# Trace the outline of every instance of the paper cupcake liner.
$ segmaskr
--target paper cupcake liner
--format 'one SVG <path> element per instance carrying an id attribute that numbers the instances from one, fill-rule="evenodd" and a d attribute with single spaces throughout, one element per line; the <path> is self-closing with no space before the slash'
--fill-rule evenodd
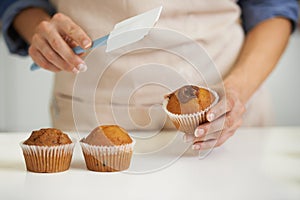
<path id="1" fill-rule="evenodd" d="M 167 106 L 169 99 L 170 98 L 165 98 L 163 102 L 163 109 L 166 113 L 177 129 L 185 133 L 192 134 L 194 134 L 195 129 L 201 124 L 207 121 L 206 117 L 206 113 L 214 106 L 216 105 L 219 99 L 219 98 L 218 94 L 214 91 L 208 88 L 204 87 L 197 87 L 202 88 L 208 90 L 215 98 L 211 105 L 206 108 L 205 110 L 190 114 L 174 114 L 167 110 Z"/>
<path id="2" fill-rule="evenodd" d="M 32 172 L 45 173 L 49 173 L 60 172 L 65 171 L 69 169 L 73 153 L 75 143 L 73 140 L 73 143 L 56 146 L 45 146 L 27 145 L 22 142 L 20 143 L 23 153 L 27 170 Z"/>
<path id="3" fill-rule="evenodd" d="M 123 171 L 129 168 L 133 151 L 133 148 L 135 143 L 134 141 L 130 144 L 121 145 L 115 146 L 102 146 L 90 145 L 81 141 L 80 141 L 87 168 L 92 171 L 105 172 Z"/>

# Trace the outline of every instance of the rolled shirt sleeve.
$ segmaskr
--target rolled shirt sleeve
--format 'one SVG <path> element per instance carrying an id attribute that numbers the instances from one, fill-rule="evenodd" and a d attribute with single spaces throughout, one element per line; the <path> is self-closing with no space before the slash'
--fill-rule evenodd
<path id="1" fill-rule="evenodd" d="M 242 13 L 241 15 L 243 27 L 246 33 L 247 32 L 248 32 L 254 27 L 262 21 L 276 17 L 282 17 L 290 20 L 292 25 L 292 31 L 294 31 L 297 25 L 298 17 L 298 10 L 299 8 L 297 0 L 239 0 L 238 3 L 241 9 Z"/>
<path id="2" fill-rule="evenodd" d="M 2 18 L 2 16 L 3 14 L 8 7 L 12 4 L 18 0 L 1 0 L 0 3 L 0 22 Z"/>
<path id="3" fill-rule="evenodd" d="M 45 11 L 51 15 L 55 14 L 55 10 L 51 4 L 46 0 L 16 0 L 18 1 L 13 1 L 13 3 L 6 4 L 7 7 L 4 9 L 3 7 L 3 12 L 1 16 L 2 26 L 2 33 L 5 41 L 10 52 L 16 54 L 23 56 L 29 55 L 28 54 L 28 49 L 29 45 L 27 43 L 17 32 L 13 27 L 12 24 L 15 17 L 21 10 L 31 7 L 36 7 L 44 9 Z"/>

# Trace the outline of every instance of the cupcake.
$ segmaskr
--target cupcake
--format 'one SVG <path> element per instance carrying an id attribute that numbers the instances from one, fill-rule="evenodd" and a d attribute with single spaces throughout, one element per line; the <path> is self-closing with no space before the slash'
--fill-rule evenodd
<path id="1" fill-rule="evenodd" d="M 133 151 L 134 142 L 133 140 L 124 129 L 116 125 L 104 125 L 95 128 L 87 137 L 82 139 L 80 142 L 85 160 L 87 168 L 92 171 L 108 172 L 121 171 L 125 170 L 129 168 Z"/>
<path id="2" fill-rule="evenodd" d="M 196 85 L 187 85 L 178 89 L 172 93 L 168 95 L 166 95 L 163 104 L 163 108 L 177 129 L 181 131 L 186 133 L 193 134 L 196 127 L 203 123 L 207 121 L 206 116 L 207 111 L 217 103 L 219 98 L 216 92 L 208 88 L 195 86 Z"/>
<path id="3" fill-rule="evenodd" d="M 33 131 L 28 139 L 20 143 L 23 153 L 27 170 L 33 172 L 44 173 L 48 173 L 61 172 L 69 169 L 72 157 L 74 145 L 75 144 L 68 136 L 60 130 L 52 128 L 48 128 L 44 129 Z"/>

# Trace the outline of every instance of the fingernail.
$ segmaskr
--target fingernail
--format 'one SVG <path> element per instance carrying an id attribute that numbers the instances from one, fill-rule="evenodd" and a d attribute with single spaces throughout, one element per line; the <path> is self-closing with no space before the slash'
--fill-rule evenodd
<path id="1" fill-rule="evenodd" d="M 186 143 L 192 142 L 193 141 L 193 137 L 190 136 L 186 134 L 183 136 L 183 141 Z"/>
<path id="2" fill-rule="evenodd" d="M 207 116 L 207 120 L 209 121 L 213 121 L 215 117 L 215 114 L 213 113 L 209 113 Z"/>
<path id="3" fill-rule="evenodd" d="M 82 43 L 83 47 L 86 48 L 90 47 L 91 46 L 91 42 L 88 40 L 83 40 Z"/>
<path id="4" fill-rule="evenodd" d="M 200 150 L 200 145 L 198 144 L 194 144 L 192 147 L 193 150 Z"/>
<path id="5" fill-rule="evenodd" d="M 85 63 L 82 63 L 78 65 L 77 68 L 80 72 L 85 72 L 87 69 L 87 67 Z"/>
<path id="6" fill-rule="evenodd" d="M 194 137 L 200 137 L 205 134 L 203 133 L 205 132 L 204 129 L 195 129 L 194 135 L 196 136 Z"/>
<path id="7" fill-rule="evenodd" d="M 78 74 L 80 72 L 75 68 L 73 68 L 72 71 L 74 74 Z"/>

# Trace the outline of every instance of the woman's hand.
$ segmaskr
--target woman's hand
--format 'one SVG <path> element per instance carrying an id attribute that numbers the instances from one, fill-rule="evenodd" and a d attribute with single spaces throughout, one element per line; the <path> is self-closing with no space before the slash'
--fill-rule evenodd
<path id="1" fill-rule="evenodd" d="M 220 95 L 220 102 L 207 113 L 207 118 L 209 122 L 201 125 L 195 130 L 194 136 L 190 134 L 185 134 L 185 141 L 193 141 L 193 149 L 208 149 L 213 147 L 222 145 L 226 140 L 234 134 L 237 129 L 242 123 L 243 114 L 246 110 L 244 105 L 268 76 L 276 65 L 287 44 L 291 31 L 291 24 L 289 20 L 285 18 L 276 17 L 264 21 L 255 26 L 246 36 L 244 44 L 237 61 L 224 81 L 225 91 L 225 95 Z M 269 52 L 268 54 L 264 54 L 264 52 Z"/>
<path id="2" fill-rule="evenodd" d="M 36 64 L 45 69 L 55 72 L 62 71 L 66 71 L 76 73 L 87 70 L 87 66 L 81 57 L 77 55 L 72 51 L 72 47 L 79 46 L 85 49 L 90 48 L 92 41 L 83 30 L 68 17 L 61 13 L 57 13 L 49 20 L 44 20 L 40 22 L 37 26 L 33 35 L 31 39 L 31 44 L 29 48 L 29 54 L 32 58 Z"/>
<path id="3" fill-rule="evenodd" d="M 225 86 L 225 94 L 220 94 L 220 100 L 214 107 L 209 110 L 207 114 L 207 118 L 208 122 L 203 124 L 196 128 L 194 135 L 190 134 L 185 134 L 184 139 L 187 142 L 193 142 L 192 148 L 196 150 L 208 149 L 222 145 L 225 141 L 229 139 L 242 124 L 243 115 L 245 111 L 245 106 L 239 98 L 238 93 L 233 89 Z"/>

